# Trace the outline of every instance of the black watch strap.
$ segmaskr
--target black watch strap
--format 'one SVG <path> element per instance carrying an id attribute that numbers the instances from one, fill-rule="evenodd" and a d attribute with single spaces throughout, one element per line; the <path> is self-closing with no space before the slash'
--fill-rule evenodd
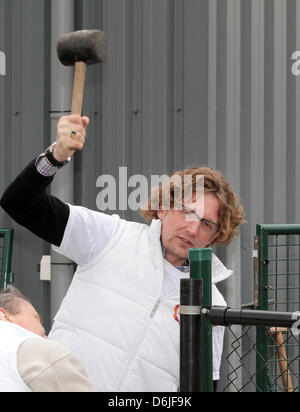
<path id="1" fill-rule="evenodd" d="M 54 156 L 53 153 L 53 147 L 56 143 L 55 141 L 50 147 L 45 150 L 44 155 L 47 158 L 51 165 L 58 168 L 59 169 L 69 163 L 70 159 L 70 158 L 62 162 L 57 161 Z"/>

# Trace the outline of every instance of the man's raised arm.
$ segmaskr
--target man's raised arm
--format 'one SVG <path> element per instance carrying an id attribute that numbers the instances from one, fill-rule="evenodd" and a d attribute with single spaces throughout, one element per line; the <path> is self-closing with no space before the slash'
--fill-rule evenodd
<path id="1" fill-rule="evenodd" d="M 48 194 L 46 190 L 53 180 L 53 176 L 57 170 L 59 165 L 64 163 L 73 155 L 76 150 L 82 150 L 85 140 L 86 135 L 85 130 L 89 122 L 88 118 L 74 115 L 62 117 L 59 121 L 58 130 L 57 141 L 52 147 L 49 157 L 41 156 L 30 163 L 9 186 L 4 193 L 0 201 L 1 206 L 15 221 L 46 241 L 57 246 L 61 244 L 69 216 L 69 206 L 58 199 Z"/>

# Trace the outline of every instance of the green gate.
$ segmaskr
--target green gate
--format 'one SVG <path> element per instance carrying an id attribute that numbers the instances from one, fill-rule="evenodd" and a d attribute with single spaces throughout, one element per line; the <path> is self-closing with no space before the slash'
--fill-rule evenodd
<path id="1" fill-rule="evenodd" d="M 223 376 L 218 385 L 218 390 L 226 392 L 300 392 L 300 330 L 299 326 L 300 320 L 300 225 L 257 225 L 257 233 L 254 244 L 254 276 L 255 281 L 254 302 L 235 309 L 204 305 L 197 310 L 194 308 L 193 316 L 199 315 L 202 322 L 210 323 L 213 327 L 217 325 L 225 327 L 225 336 L 229 337 L 230 344 L 223 357 Z M 212 364 L 211 348 L 207 341 L 202 346 L 202 359 L 207 359 Z M 206 281 L 210 283 L 201 268 L 203 303 L 210 292 L 205 286 Z M 205 362 L 202 362 L 202 381 L 208 381 L 212 379 Z M 204 337 L 200 335 L 200 343 L 212 333 L 203 330 Z M 283 322 L 286 317 L 289 321 Z"/>
<path id="2" fill-rule="evenodd" d="M 13 282 L 13 275 L 11 271 L 12 252 L 13 242 L 13 229 L 0 229 L 0 290 L 5 289 L 7 285 Z"/>
<path id="3" fill-rule="evenodd" d="M 255 309 L 273 311 L 300 312 L 300 225 L 287 224 L 279 225 L 270 224 L 268 225 L 257 225 L 254 252 L 255 284 Z M 256 378 L 257 384 L 262 391 L 276 391 L 275 377 L 281 374 L 280 367 L 278 360 L 278 348 L 271 339 L 265 328 L 258 327 L 256 336 L 257 342 L 257 349 L 256 364 L 257 374 Z M 286 366 L 293 362 L 297 361 L 298 365 L 297 370 L 293 369 L 293 378 L 295 382 L 294 388 L 299 385 L 299 372 L 300 362 L 298 345 L 289 344 L 290 340 L 290 331 L 282 330 L 277 337 L 283 343 L 285 359 L 282 359 Z M 293 390 L 293 383 L 291 378 L 289 390 Z M 267 358 L 269 363 L 264 362 Z"/>

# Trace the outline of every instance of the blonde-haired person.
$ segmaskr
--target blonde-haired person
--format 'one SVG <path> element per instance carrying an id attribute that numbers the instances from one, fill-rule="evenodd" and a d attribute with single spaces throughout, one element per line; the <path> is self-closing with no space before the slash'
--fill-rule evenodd
<path id="1" fill-rule="evenodd" d="M 174 211 L 181 210 L 185 199 L 185 194 L 188 193 L 187 205 L 190 204 L 194 205 L 194 201 L 198 190 L 202 190 L 206 193 L 210 193 L 215 197 L 218 202 L 218 229 L 216 238 L 210 244 L 210 246 L 229 245 L 233 238 L 238 232 L 238 227 L 244 221 L 244 209 L 232 187 L 221 172 L 206 166 L 200 167 L 189 167 L 182 171 L 177 171 L 168 179 L 166 179 L 165 183 L 152 190 L 152 196 L 148 199 L 148 203 L 141 208 L 140 214 L 146 221 L 150 222 L 154 219 L 159 219 L 160 211 L 164 209 L 164 204 L 163 195 L 164 191 L 168 191 L 169 207 L 166 208 Z M 200 205 L 199 209 L 203 207 L 203 200 L 200 200 Z M 177 202 L 177 196 L 181 201 L 179 205 Z"/>
<path id="2" fill-rule="evenodd" d="M 12 286 L 0 291 L 0 392 L 96 392 L 89 381 L 82 363 L 67 349 L 57 342 L 46 339 L 45 331 L 39 315 L 30 302 L 20 291 Z"/>
<path id="3" fill-rule="evenodd" d="M 112 216 L 77 206 L 66 204 L 48 194 L 46 190 L 61 167 L 65 165 L 76 150 L 82 150 L 89 118 L 71 115 L 60 118 L 56 144 L 32 161 L 7 189 L 2 198 L 1 205 L 15 220 L 42 238 L 53 244 L 55 250 L 77 263 L 78 267 L 72 283 L 57 315 L 50 336 L 67 346 L 84 364 L 91 380 L 98 390 L 110 391 L 163 392 L 177 391 L 179 384 L 179 319 L 178 315 L 180 279 L 189 276 L 188 252 L 190 248 L 200 248 L 218 244 L 228 244 L 236 233 L 239 225 L 242 221 L 243 210 L 232 188 L 220 173 L 209 168 L 190 169 L 178 173 L 177 181 L 183 175 L 204 175 L 204 192 L 199 196 L 191 191 L 189 198 L 185 197 L 174 207 L 163 207 L 158 203 L 156 210 L 140 211 L 151 225 L 125 221 L 117 215 Z M 212 301 L 214 305 L 227 305 L 215 284 L 232 274 L 214 254 L 212 262 Z M 214 328 L 213 345 L 213 379 L 218 381 L 223 345 L 223 328 Z"/>

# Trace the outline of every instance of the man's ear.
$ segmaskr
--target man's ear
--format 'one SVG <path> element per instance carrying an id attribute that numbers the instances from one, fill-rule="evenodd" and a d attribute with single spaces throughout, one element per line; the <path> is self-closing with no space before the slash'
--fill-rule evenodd
<path id="1" fill-rule="evenodd" d="M 7 318 L 7 312 L 2 308 L 0 308 L 0 321 L 5 321 L 9 320 Z"/>

